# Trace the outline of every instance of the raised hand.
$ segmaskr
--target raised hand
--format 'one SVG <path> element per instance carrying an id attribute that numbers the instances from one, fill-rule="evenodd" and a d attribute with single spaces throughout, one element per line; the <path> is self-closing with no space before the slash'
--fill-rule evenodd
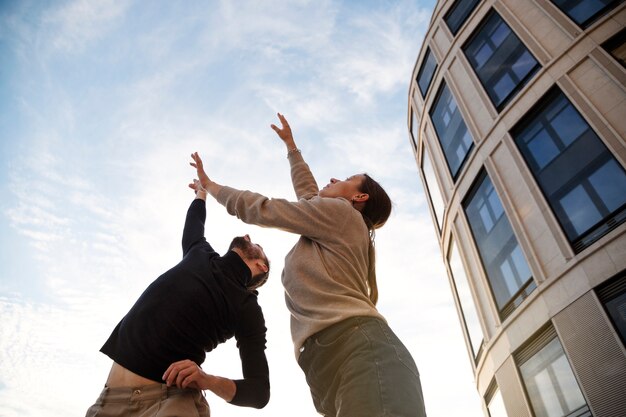
<path id="1" fill-rule="evenodd" d="M 201 184 L 204 189 L 208 188 L 211 181 L 205 171 L 203 167 L 203 163 L 198 153 L 199 152 L 195 152 L 190 155 L 194 162 L 190 162 L 190 165 L 196 168 L 198 178 Z M 190 185 L 190 187 L 197 191 L 198 190 Z"/>
<path id="2" fill-rule="evenodd" d="M 294 141 L 291 129 L 285 117 L 281 114 L 277 113 L 278 117 L 281 122 L 282 128 L 278 128 L 275 124 L 271 124 L 271 128 L 277 133 L 280 138 L 285 144 L 288 150 L 296 149 L 295 141 Z"/>

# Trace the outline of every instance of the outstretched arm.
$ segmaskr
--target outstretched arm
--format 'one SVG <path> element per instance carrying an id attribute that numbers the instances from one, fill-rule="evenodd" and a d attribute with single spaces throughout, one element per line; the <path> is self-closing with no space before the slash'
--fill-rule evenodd
<path id="1" fill-rule="evenodd" d="M 209 178 L 204 169 L 202 160 L 197 152 L 195 152 L 190 155 L 194 162 L 190 162 L 190 165 L 196 168 L 198 180 L 194 180 L 193 184 L 189 184 L 189 187 L 197 191 L 199 189 L 205 192 L 204 196 L 206 199 L 206 193 L 210 194 L 211 196 L 215 198 L 219 192 L 221 190 L 222 186 L 216 183 Z"/>
<path id="2" fill-rule="evenodd" d="M 281 114 L 277 113 L 278 117 L 281 122 L 282 128 L 278 128 L 275 124 L 271 124 L 271 128 L 275 131 L 286 146 L 288 153 L 297 152 L 297 147 L 293 138 L 292 132 L 290 127 L 285 117 Z"/>
<path id="3" fill-rule="evenodd" d="M 316 195 L 319 191 L 317 184 L 311 172 L 309 167 L 302 158 L 300 151 L 297 147 L 293 138 L 292 132 L 287 120 L 282 114 L 278 113 L 279 120 L 281 121 L 282 129 L 273 124 L 270 127 L 276 132 L 287 148 L 287 154 L 291 167 L 291 174 L 292 182 L 297 199 L 308 199 Z"/>
<path id="4" fill-rule="evenodd" d="M 173 385 L 183 388 L 192 388 L 202 390 L 209 390 L 225 400 L 229 402 L 233 399 L 236 393 L 236 385 L 234 381 L 227 378 L 211 375 L 206 373 L 194 362 L 190 360 L 181 360 L 170 365 L 163 376 L 163 379 L 169 387 Z"/>

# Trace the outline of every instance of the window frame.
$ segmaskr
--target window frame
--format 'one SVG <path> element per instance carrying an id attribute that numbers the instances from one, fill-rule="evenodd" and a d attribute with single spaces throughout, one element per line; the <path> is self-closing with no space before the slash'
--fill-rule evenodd
<path id="1" fill-rule="evenodd" d="M 626 221 L 626 203 L 604 217 L 581 233 L 573 240 L 569 238 L 567 229 L 563 224 L 560 216 L 563 210 L 554 205 L 541 184 L 535 171 L 518 144 L 517 136 L 530 126 L 537 121 L 538 115 L 543 114 L 561 94 L 595 136 L 608 154 L 626 174 L 626 170 L 612 153 L 601 137 L 594 129 L 577 107 L 561 89 L 554 85 L 527 111 L 509 131 L 509 135 L 515 147 L 519 153 L 549 209 L 553 214 L 560 229 L 574 253 L 579 253 L 586 249 Z M 592 170 L 593 165 L 583 167 L 588 171 Z M 558 158 L 559 153 L 554 159 Z M 598 164 L 597 160 L 594 164 Z M 568 182 L 572 182 L 571 178 Z"/>
<path id="2" fill-rule="evenodd" d="M 626 27 L 618 32 L 602 44 L 602 47 L 611 57 L 614 60 L 626 70 L 626 60 L 621 59 L 613 53 L 617 46 L 622 46 L 626 49 Z"/>
<path id="3" fill-rule="evenodd" d="M 585 403 L 583 406 L 571 411 L 568 415 L 575 415 L 581 417 L 591 417 L 592 415 L 589 407 L 589 403 L 574 370 L 574 369 L 553 324 L 549 321 L 537 331 L 523 344 L 512 354 L 515 365 L 527 403 L 535 416 L 537 412 L 528 388 L 528 384 L 523 374 L 522 366 L 532 359 L 539 353 L 555 340 L 557 340 L 559 344 L 564 357 L 568 363 L 571 374 Z M 586 414 L 580 414 L 581 411 L 586 411 Z M 576 411 L 576 415 L 571 413 Z"/>
<path id="4" fill-rule="evenodd" d="M 459 31 L 465 24 L 474 11 L 481 2 L 481 0 L 469 0 L 475 2 L 464 13 L 465 15 L 460 19 L 455 28 L 452 28 L 448 20 L 459 8 L 464 0 L 456 0 L 448 10 L 444 16 L 443 20 L 453 36 L 456 36 Z"/>
<path id="5" fill-rule="evenodd" d="M 441 81 L 434 99 L 432 102 L 428 113 L 440 148 L 444 156 L 448 170 L 448 171 L 454 183 L 458 179 L 475 147 L 474 137 L 469 129 L 462 112 L 453 93 L 447 85 L 445 79 Z M 453 172 L 447 157 L 446 151 L 442 143 L 440 133 L 435 122 L 434 123 L 433 115 L 438 106 L 439 102 L 444 91 L 446 88 L 454 102 L 465 128 L 471 139 L 471 143 L 455 172 Z"/>
<path id="6" fill-rule="evenodd" d="M 467 193 L 463 198 L 461 204 L 463 213 L 467 222 L 472 237 L 473 243 L 478 253 L 481 267 L 485 276 L 492 299 L 501 321 L 505 320 L 533 293 L 537 286 L 533 272 L 528 261 L 528 258 L 523 250 L 515 232 L 512 227 L 509 217 L 503 204 L 497 189 L 491 180 L 485 167 L 483 167 L 474 180 Z M 467 212 L 467 208 L 469 204 L 473 199 L 486 177 L 489 178 L 503 210 L 503 216 L 505 216 L 517 244 L 522 253 L 527 266 L 531 274 L 527 281 L 520 285 L 516 292 L 511 295 L 508 300 L 500 306 L 493 287 L 489 272 L 485 264 L 481 250 Z"/>
<path id="7" fill-rule="evenodd" d="M 476 27 L 470 36 L 461 47 L 464 56 L 494 108 L 499 113 L 512 101 L 537 73 L 541 70 L 542 66 L 540 62 L 502 16 L 496 10 L 492 8 L 483 18 L 481 22 Z M 495 94 L 495 90 L 492 89 L 492 85 L 483 81 L 483 75 L 481 75 L 472 63 L 475 59 L 475 55 L 470 55 L 467 51 L 479 37 L 494 16 L 498 17 L 511 33 L 507 35 L 507 39 L 512 34 L 519 42 L 516 48 L 523 47 L 525 51 L 530 55 L 536 64 L 525 74 L 508 94 L 496 103 L 491 91 Z M 494 51 L 485 62 L 493 58 L 499 48 L 495 48 Z M 500 74 L 506 70 L 507 66 L 498 66 Z M 493 78 L 499 72 L 494 72 L 489 78 Z M 512 65 L 507 69 L 511 72 Z M 502 76 L 498 81 L 503 80 Z"/>
<path id="8" fill-rule="evenodd" d="M 554 0 L 549 0 L 553 5 L 570 20 L 580 27 L 586 29 L 603 16 L 608 13 L 620 4 L 622 0 L 613 0 L 607 5 L 602 8 L 582 22 L 578 22 L 561 6 L 557 4 Z"/>
<path id="9" fill-rule="evenodd" d="M 424 57 L 421 63 L 420 68 L 416 76 L 416 83 L 419 91 L 424 99 L 432 85 L 435 75 L 439 65 L 430 47 L 427 47 Z M 422 90 L 422 86 L 420 82 L 420 78 L 424 75 L 424 71 L 426 70 L 426 65 L 428 64 L 431 57 L 433 62 L 434 62 L 434 66 L 430 72 L 429 78 L 424 90 Z"/>

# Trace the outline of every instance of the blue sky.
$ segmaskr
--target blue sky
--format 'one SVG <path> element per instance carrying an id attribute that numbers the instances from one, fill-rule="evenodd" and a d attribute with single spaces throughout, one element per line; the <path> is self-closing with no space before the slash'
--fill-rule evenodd
<path id="1" fill-rule="evenodd" d="M 377 263 L 380 292 L 379 308 L 414 356 L 421 373 L 428 416 L 482 416 L 446 275 L 409 142 L 406 124 L 408 85 L 434 4 L 434 0 L 360 1 L 190 1 L 186 2 L 114 0 L 29 1 L 5 0 L 0 3 L 0 310 L 0 416 L 81 416 L 99 393 L 111 363 L 98 349 L 141 292 L 154 278 L 180 260 L 180 240 L 185 211 L 194 194 L 186 187 L 195 172 L 188 166 L 190 152 L 199 151 L 208 172 L 217 182 L 278 197 L 294 198 L 284 148 L 268 125 L 277 122 L 276 111 L 287 115 L 297 142 L 319 183 L 365 171 L 384 185 L 394 201 L 394 211 L 388 224 L 377 233 Z M 316 415 L 302 373 L 294 360 L 280 279 L 284 256 L 298 237 L 246 225 L 227 215 L 223 207 L 209 201 L 207 235 L 218 251 L 223 252 L 233 235 L 248 233 L 265 247 L 273 263 L 273 274 L 259 296 L 266 315 L 272 390 L 270 405 L 260 411 L 236 408 L 207 393 L 213 415 L 250 416 Z M 232 340 L 211 353 L 203 366 L 207 372 L 234 378 L 240 377 L 240 362 Z"/>

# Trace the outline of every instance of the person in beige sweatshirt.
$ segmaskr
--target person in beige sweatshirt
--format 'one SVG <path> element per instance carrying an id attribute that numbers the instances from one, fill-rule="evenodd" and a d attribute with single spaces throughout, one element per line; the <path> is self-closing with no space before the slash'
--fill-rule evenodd
<path id="1" fill-rule="evenodd" d="M 286 146 L 296 201 L 268 197 L 249 191 L 236 189 L 216 183 L 205 173 L 201 159 L 197 152 L 193 154 L 191 165 L 196 168 L 202 187 L 232 214 L 248 224 L 279 229 L 300 235 L 300 239 L 286 256 L 282 278 L 287 306 L 291 314 L 291 331 L 296 359 L 303 370 L 317 411 L 324 416 L 353 417 L 373 416 L 426 417 L 418 370 L 412 357 L 376 308 L 378 295 L 375 270 L 374 230 L 384 225 L 391 212 L 391 201 L 382 187 L 367 174 L 356 174 L 344 180 L 332 179 L 321 191 L 294 140 L 288 121 L 278 113 L 282 127 L 271 126 Z"/>

